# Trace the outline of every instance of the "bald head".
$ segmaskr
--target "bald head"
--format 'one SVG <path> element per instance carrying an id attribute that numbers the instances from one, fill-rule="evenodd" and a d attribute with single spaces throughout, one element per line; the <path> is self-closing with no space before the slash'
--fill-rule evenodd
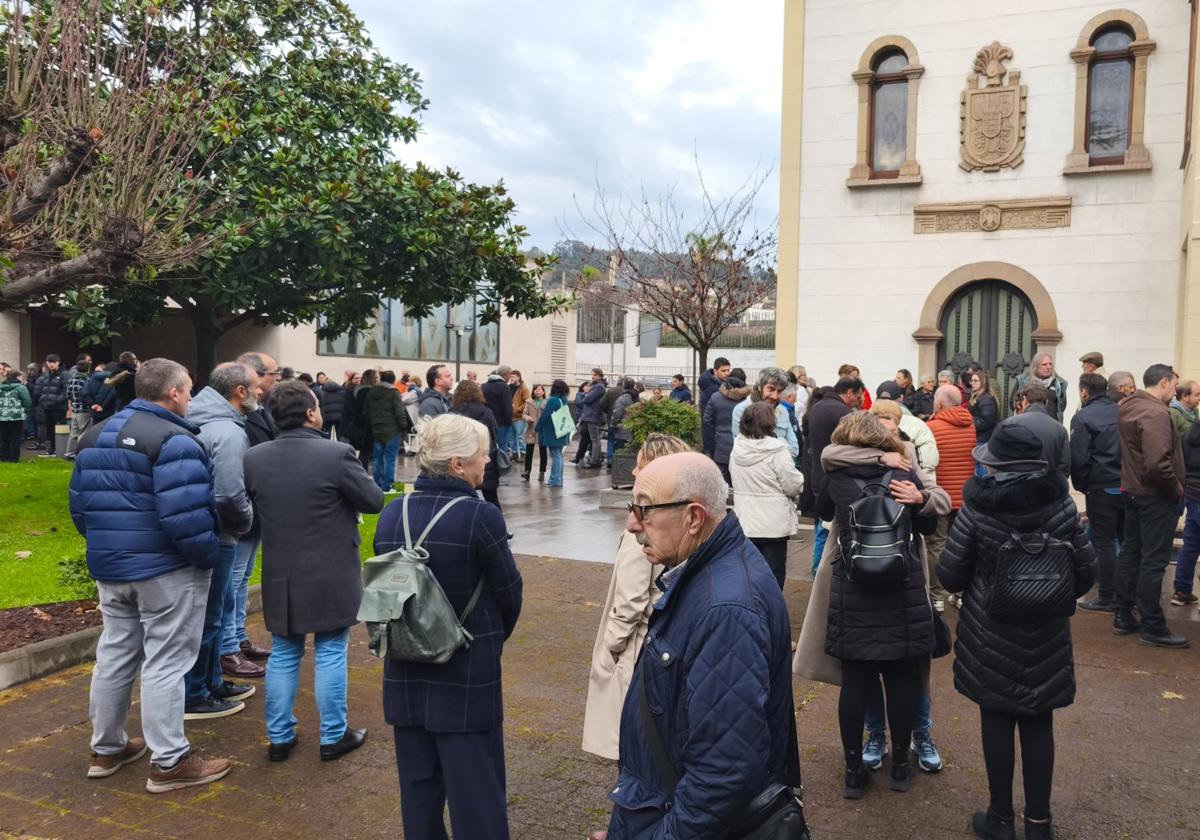
<path id="1" fill-rule="evenodd" d="M 940 409 L 953 407 L 961 405 L 961 392 L 956 385 L 943 385 L 938 387 L 935 393 L 934 402 L 935 412 Z"/>
<path id="2" fill-rule="evenodd" d="M 627 529 L 636 536 L 650 562 L 673 566 L 684 561 L 707 540 L 726 515 L 727 486 L 718 468 L 709 458 L 694 451 L 663 456 L 654 460 L 639 471 L 634 488 L 634 502 L 641 506 L 667 505 L 647 510 L 640 516 L 636 509 L 627 519 Z"/>

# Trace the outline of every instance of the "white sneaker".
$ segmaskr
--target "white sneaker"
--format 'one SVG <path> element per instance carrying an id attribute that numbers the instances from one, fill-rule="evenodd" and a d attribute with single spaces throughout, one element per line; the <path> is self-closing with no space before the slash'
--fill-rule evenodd
<path id="1" fill-rule="evenodd" d="M 939 613 L 944 613 L 945 609 L 945 602 L 941 599 L 932 601 L 933 608 Z"/>

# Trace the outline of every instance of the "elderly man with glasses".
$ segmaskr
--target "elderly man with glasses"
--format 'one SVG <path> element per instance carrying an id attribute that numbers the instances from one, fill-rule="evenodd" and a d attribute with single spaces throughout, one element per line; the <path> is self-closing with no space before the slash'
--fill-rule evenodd
<path id="1" fill-rule="evenodd" d="M 596 840 L 657 836 L 719 837 L 738 827 L 753 800 L 773 785 L 782 790 L 800 785 L 790 671 L 791 641 L 787 610 L 777 583 L 761 554 L 745 536 L 735 514 L 726 512 L 726 485 L 716 465 L 700 453 L 681 453 L 658 458 L 638 474 L 627 523 L 649 561 L 667 567 L 657 583 L 664 593 L 652 610 L 647 638 L 621 714 L 619 778 L 608 795 L 614 804 L 608 831 L 590 834 Z"/>

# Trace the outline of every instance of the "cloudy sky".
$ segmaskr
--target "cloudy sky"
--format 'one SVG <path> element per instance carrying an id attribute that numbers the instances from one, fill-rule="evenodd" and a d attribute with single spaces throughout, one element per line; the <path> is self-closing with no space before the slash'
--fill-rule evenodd
<path id="1" fill-rule="evenodd" d="M 504 180 L 519 208 L 519 221 L 531 231 L 529 243 L 547 250 L 566 235 L 595 240 L 575 209 L 575 201 L 590 211 L 599 181 L 606 191 L 634 196 L 644 187 L 653 196 L 672 186 L 686 211 L 695 208 L 696 184 L 694 155 L 698 155 L 710 190 L 720 195 L 738 187 L 756 171 L 772 170 L 761 192 L 756 212 L 760 223 L 770 224 L 776 216 L 783 0 L 751 0 L 739 4 L 714 0 L 507 0 L 443 0 L 397 4 L 394 0 L 348 0 L 383 53 L 421 73 L 424 94 L 431 102 L 419 141 L 398 151 L 403 159 L 442 167 L 450 164 L 476 183 Z"/>

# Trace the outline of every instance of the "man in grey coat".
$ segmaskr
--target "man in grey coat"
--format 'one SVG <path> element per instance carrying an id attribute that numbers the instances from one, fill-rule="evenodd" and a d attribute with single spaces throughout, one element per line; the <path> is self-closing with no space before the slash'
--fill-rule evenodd
<path id="1" fill-rule="evenodd" d="M 1024 426 L 1036 434 L 1042 445 L 1042 458 L 1065 479 L 1070 479 L 1070 446 L 1068 433 L 1062 424 L 1051 413 L 1051 403 L 1054 398 L 1051 390 L 1039 384 L 1028 384 L 1018 389 L 1014 399 L 1017 415 L 1007 421 Z"/>
<path id="2" fill-rule="evenodd" d="M 352 447 L 323 437 L 323 420 L 317 398 L 303 382 L 283 382 L 273 390 L 270 408 L 278 433 L 277 439 L 252 448 L 245 456 L 246 486 L 263 522 L 262 604 L 265 623 L 273 638 L 272 654 L 267 664 L 265 709 L 270 761 L 286 761 L 297 741 L 293 711 L 306 634 L 314 634 L 316 700 L 320 719 L 320 759 L 334 760 L 365 743 L 366 731 L 348 726 L 347 691 L 347 654 L 350 628 L 356 623 L 362 592 L 357 514 L 380 512 L 384 493 L 366 473 Z"/>
<path id="3" fill-rule="evenodd" d="M 209 384 L 191 400 L 186 419 L 200 428 L 198 437 L 213 467 L 214 495 L 219 524 L 220 555 L 212 574 L 199 653 L 188 677 L 185 719 L 208 719 L 234 714 L 244 708 L 243 700 L 255 693 L 254 686 L 225 681 L 221 665 L 221 636 L 227 610 L 233 609 L 232 574 L 236 547 L 240 537 L 249 530 L 253 519 L 253 510 L 245 489 L 243 474 L 243 459 L 248 447 L 245 416 L 257 409 L 258 375 L 246 365 L 234 362 L 218 365 L 211 374 Z M 252 667 L 238 677 L 261 678 L 266 671 L 247 662 Z"/>

